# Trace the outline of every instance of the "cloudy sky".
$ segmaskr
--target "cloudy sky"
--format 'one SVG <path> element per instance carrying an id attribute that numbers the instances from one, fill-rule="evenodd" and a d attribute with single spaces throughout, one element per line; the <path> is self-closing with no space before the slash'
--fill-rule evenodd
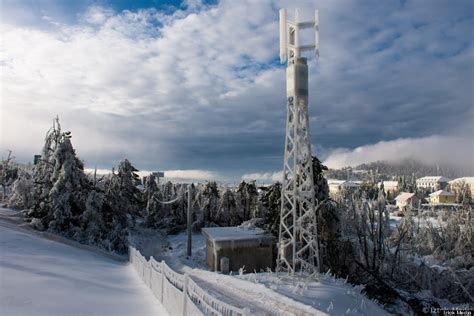
<path id="1" fill-rule="evenodd" d="M 310 110 L 313 151 L 332 168 L 383 159 L 416 158 L 432 163 L 447 161 L 472 166 L 474 159 L 474 50 L 473 46 L 474 2 L 470 0 L 438 1 L 434 0 L 366 1 L 222 0 L 218 1 L 98 0 L 73 1 L 63 0 L 1 0 L 0 34 L 1 96 L 1 156 L 11 149 L 19 161 L 31 161 L 33 154 L 40 152 L 44 136 L 55 116 L 59 115 L 63 128 L 71 131 L 76 152 L 88 166 L 108 169 L 126 157 L 140 170 L 167 170 L 169 176 L 203 179 L 212 178 L 232 181 L 242 178 L 273 179 L 281 168 L 286 115 L 285 102 L 285 68 L 278 60 L 278 9 L 299 7 L 303 17 L 318 7 L 321 21 L 321 58 L 310 62 Z"/>

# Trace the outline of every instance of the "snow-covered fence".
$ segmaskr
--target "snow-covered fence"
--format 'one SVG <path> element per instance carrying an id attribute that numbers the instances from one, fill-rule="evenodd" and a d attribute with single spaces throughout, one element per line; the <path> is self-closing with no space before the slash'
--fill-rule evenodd
<path id="1" fill-rule="evenodd" d="M 155 297 L 159 300 L 172 316 L 202 315 L 223 316 L 247 316 L 249 311 L 228 304 L 214 297 L 208 293 L 186 274 L 180 274 L 171 269 L 164 261 L 158 262 L 152 257 L 147 261 L 145 257 L 141 255 L 139 251 L 132 247 L 129 247 L 129 259 L 140 277 L 146 285 L 150 287 Z"/>

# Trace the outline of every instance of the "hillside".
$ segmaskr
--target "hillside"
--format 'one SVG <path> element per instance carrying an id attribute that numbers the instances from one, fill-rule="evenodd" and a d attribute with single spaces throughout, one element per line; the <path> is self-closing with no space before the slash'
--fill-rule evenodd
<path id="1" fill-rule="evenodd" d="M 433 165 L 425 164 L 417 160 L 411 159 L 404 159 L 399 161 L 378 161 L 362 164 L 355 167 L 348 167 L 340 169 L 329 169 L 326 173 L 327 178 L 344 179 L 348 178 L 359 180 L 366 180 L 370 179 L 371 173 L 381 179 L 387 179 L 398 176 L 412 177 L 413 176 L 417 178 L 429 175 L 442 175 L 451 179 L 459 177 L 466 176 L 466 173 L 452 166 L 442 165 Z"/>
<path id="2" fill-rule="evenodd" d="M 45 239 L 34 233 L 20 230 L 13 224 L 0 220 L 0 314 L 5 315 L 167 315 L 166 311 L 154 297 L 138 277 L 132 267 L 125 263 L 114 260 L 101 254 L 81 249 L 54 241 Z"/>

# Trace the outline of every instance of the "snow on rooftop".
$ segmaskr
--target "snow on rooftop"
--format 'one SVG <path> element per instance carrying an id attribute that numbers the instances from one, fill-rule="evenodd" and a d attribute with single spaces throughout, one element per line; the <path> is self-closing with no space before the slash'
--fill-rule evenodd
<path id="1" fill-rule="evenodd" d="M 464 182 L 468 184 L 473 185 L 474 183 L 474 177 L 460 177 L 462 178 L 457 178 L 448 182 L 451 184 L 452 184 L 460 182 Z"/>
<path id="2" fill-rule="evenodd" d="M 329 179 L 327 181 L 329 186 L 330 185 L 339 185 L 347 181 L 345 180 Z"/>
<path id="3" fill-rule="evenodd" d="M 443 190 L 439 190 L 435 192 L 430 194 L 429 196 L 431 197 L 432 196 L 453 196 L 456 194 L 446 191 Z"/>
<path id="4" fill-rule="evenodd" d="M 335 186 L 350 187 L 356 187 L 358 186 L 363 182 L 361 181 L 340 180 L 328 180 L 328 185 L 332 186 L 337 185 Z"/>
<path id="5" fill-rule="evenodd" d="M 202 233 L 209 239 L 214 241 L 235 240 L 244 240 L 262 238 L 272 238 L 274 237 L 267 233 L 262 229 L 258 228 L 254 228 L 248 229 L 240 227 L 209 227 L 205 228 L 202 228 Z"/>
<path id="6" fill-rule="evenodd" d="M 378 183 L 380 184 L 378 185 L 381 185 L 383 182 L 384 186 L 398 186 L 398 181 L 382 181 Z"/>
<path id="7" fill-rule="evenodd" d="M 443 176 L 427 176 L 417 179 L 417 181 L 439 182 L 448 182 L 449 180 L 449 179 Z"/>
<path id="8" fill-rule="evenodd" d="M 399 202 L 404 202 L 408 200 L 414 196 L 415 194 L 416 193 L 402 192 L 394 199 Z"/>

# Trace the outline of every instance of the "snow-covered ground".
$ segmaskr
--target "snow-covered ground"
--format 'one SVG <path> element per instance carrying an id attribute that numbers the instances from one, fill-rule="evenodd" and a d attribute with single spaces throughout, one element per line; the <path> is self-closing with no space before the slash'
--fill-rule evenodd
<path id="1" fill-rule="evenodd" d="M 193 254 L 191 258 L 186 257 L 186 233 L 175 235 L 167 236 L 168 243 L 162 247 L 163 252 L 157 258 L 165 260 L 171 267 L 181 273 L 186 272 L 203 287 L 207 287 L 208 291 L 220 299 L 239 307 L 249 307 L 253 314 L 261 314 L 265 315 L 269 313 L 277 315 L 388 315 L 383 308 L 360 293 L 362 287 L 355 287 L 340 279 L 336 279 L 327 275 L 321 275 L 319 280 L 306 283 L 302 281 L 295 281 L 288 278 L 280 278 L 274 273 L 268 272 L 244 274 L 224 275 L 208 271 L 205 262 L 205 240 L 201 234 L 193 234 Z"/>
<path id="2" fill-rule="evenodd" d="M 9 210 L 0 209 L 0 315 L 167 315 L 166 311 L 138 276 L 131 265 L 115 260 L 98 252 L 83 249 L 44 238 L 49 236 L 26 230 L 19 217 Z M 175 270 L 180 273 L 187 272 L 194 281 L 207 292 L 219 299 L 238 307 L 247 307 L 252 315 L 381 315 L 387 314 L 379 305 L 369 300 L 360 293 L 360 288 L 351 286 L 342 280 L 322 275 L 319 281 L 306 283 L 277 277 L 274 273 L 269 272 L 238 275 L 224 275 L 208 271 L 205 262 L 205 240 L 201 234 L 193 234 L 193 254 L 189 259 L 186 255 L 186 233 L 169 236 L 152 231 L 144 230 L 133 238 L 147 256 L 152 255 L 159 260 L 164 260 Z"/>
<path id="3" fill-rule="evenodd" d="M 35 234 L 17 230 L 13 225 L 0 221 L 0 315 L 167 315 L 166 311 L 154 297 L 150 290 L 143 284 L 130 264 L 114 260 L 103 255 L 74 247 L 43 238 Z"/>
<path id="4" fill-rule="evenodd" d="M 415 225 L 420 225 L 420 227 L 425 227 L 429 225 L 430 224 L 434 227 L 439 227 L 443 224 L 439 222 L 439 221 L 437 217 L 436 218 L 432 217 L 425 217 L 413 216 L 413 221 Z M 390 214 L 390 220 L 389 218 L 390 228 L 394 228 L 402 221 L 403 217 L 397 216 L 393 214 Z"/>

